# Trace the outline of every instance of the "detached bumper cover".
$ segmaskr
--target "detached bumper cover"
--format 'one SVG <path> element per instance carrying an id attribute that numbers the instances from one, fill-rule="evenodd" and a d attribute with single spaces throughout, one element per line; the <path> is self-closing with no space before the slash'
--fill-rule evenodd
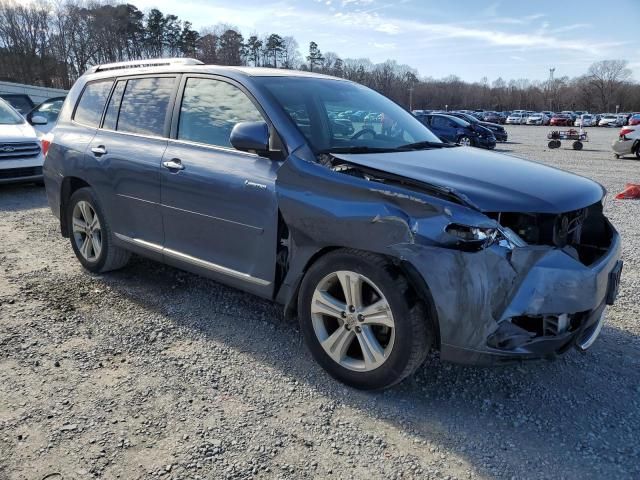
<path id="1" fill-rule="evenodd" d="M 413 246 L 402 254 L 423 277 L 428 285 L 438 317 L 441 346 L 441 356 L 444 360 L 473 364 L 488 364 L 512 360 L 541 358 L 563 352 L 584 338 L 594 330 L 607 304 L 612 301 L 612 273 L 620 267 L 620 236 L 614 230 L 609 250 L 592 265 L 584 265 L 560 249 L 546 246 L 529 246 L 510 250 L 496 245 L 477 252 L 465 252 L 437 248 Z M 553 336 L 540 336 L 518 344 L 517 348 L 493 348 L 489 339 L 497 332 L 512 325 L 510 319 L 523 316 L 542 317 L 564 314 L 573 317 L 575 327 Z"/>

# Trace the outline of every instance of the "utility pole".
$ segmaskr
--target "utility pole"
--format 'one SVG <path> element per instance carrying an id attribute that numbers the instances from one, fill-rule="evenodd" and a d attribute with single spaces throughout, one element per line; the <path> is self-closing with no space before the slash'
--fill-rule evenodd
<path id="1" fill-rule="evenodd" d="M 409 110 L 412 111 L 413 109 L 413 93 L 414 87 L 411 85 L 409 88 Z"/>
<path id="2" fill-rule="evenodd" d="M 553 68 L 549 68 L 549 78 L 548 82 L 549 100 L 549 110 L 553 112 L 553 87 L 554 77 L 555 67 L 551 67 Z"/>

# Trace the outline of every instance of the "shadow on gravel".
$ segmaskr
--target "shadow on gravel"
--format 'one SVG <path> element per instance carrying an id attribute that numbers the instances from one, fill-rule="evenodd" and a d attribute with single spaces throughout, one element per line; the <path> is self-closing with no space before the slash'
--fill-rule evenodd
<path id="1" fill-rule="evenodd" d="M 640 429 L 640 382 L 639 337 L 615 328 L 605 328 L 597 344 L 584 356 L 573 350 L 554 362 L 545 361 L 492 368 L 475 368 L 442 363 L 434 353 L 414 376 L 393 389 L 376 393 L 359 392 L 339 384 L 321 370 L 304 347 L 296 324 L 283 319 L 282 308 L 272 303 L 187 273 L 142 259 L 136 259 L 128 269 L 102 277 L 103 281 L 132 301 L 161 314 L 174 324 L 243 352 L 260 362 L 273 366 L 285 375 L 311 387 L 324 397 L 356 409 L 365 417 L 388 423 L 467 459 L 482 476 L 513 478 L 638 478 L 640 467 L 637 433 Z"/>
<path id="2" fill-rule="evenodd" d="M 34 208 L 42 208 L 47 206 L 46 192 L 43 186 L 32 184 L 8 184 L 4 185 L 0 184 L 0 212 L 10 212 L 24 210 L 28 210 Z"/>

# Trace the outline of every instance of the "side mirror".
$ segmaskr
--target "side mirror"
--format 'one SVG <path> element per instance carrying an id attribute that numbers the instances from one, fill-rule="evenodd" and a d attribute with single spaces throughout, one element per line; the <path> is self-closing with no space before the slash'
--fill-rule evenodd
<path id="1" fill-rule="evenodd" d="M 242 151 L 251 151 L 259 154 L 264 153 L 269 151 L 269 129 L 267 124 L 263 121 L 256 121 L 254 122 L 242 122 L 238 123 L 234 126 L 230 135 L 230 144 L 236 149 Z"/>
<path id="2" fill-rule="evenodd" d="M 31 124 L 34 125 L 46 125 L 48 122 L 47 118 L 37 115 L 31 118 Z"/>

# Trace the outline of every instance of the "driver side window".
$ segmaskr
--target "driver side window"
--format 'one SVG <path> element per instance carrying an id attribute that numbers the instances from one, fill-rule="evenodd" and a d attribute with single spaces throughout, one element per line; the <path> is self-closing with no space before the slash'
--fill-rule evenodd
<path id="1" fill-rule="evenodd" d="M 180 112 L 177 139 L 224 147 L 233 148 L 229 140 L 232 129 L 238 122 L 257 121 L 264 121 L 263 117 L 252 102 L 243 91 L 233 85 L 220 80 L 204 78 L 188 78 L 185 87 Z"/>

